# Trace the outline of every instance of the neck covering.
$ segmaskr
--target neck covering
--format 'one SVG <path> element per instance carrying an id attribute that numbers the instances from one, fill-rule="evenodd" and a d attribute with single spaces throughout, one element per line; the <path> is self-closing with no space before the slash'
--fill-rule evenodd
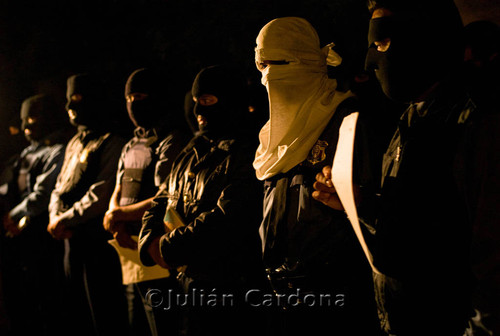
<path id="1" fill-rule="evenodd" d="M 319 48 L 319 38 L 315 29 L 305 19 L 296 17 L 286 17 L 272 20 L 262 28 L 257 38 L 257 46 L 255 50 L 255 58 L 257 66 L 262 73 L 262 84 L 267 88 L 269 103 L 270 120 L 264 125 L 259 134 L 260 143 L 258 147 L 253 165 L 256 171 L 256 175 L 259 180 L 264 180 L 280 173 L 285 173 L 307 158 L 309 152 L 321 134 L 341 102 L 352 95 L 351 91 L 345 92 L 336 91 L 337 83 L 335 79 L 329 79 L 327 73 L 327 59 L 328 53 Z M 289 64 L 270 64 L 265 67 L 261 66 L 262 61 L 285 61 Z"/>

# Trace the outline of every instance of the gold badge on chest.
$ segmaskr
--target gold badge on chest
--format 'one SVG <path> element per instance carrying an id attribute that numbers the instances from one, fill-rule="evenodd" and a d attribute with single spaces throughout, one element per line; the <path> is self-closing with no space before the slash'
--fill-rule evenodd
<path id="1" fill-rule="evenodd" d="M 314 146 L 312 148 L 307 159 L 307 161 L 314 165 L 325 160 L 326 158 L 326 149 L 328 146 L 328 142 L 320 140 L 318 140 Z"/>

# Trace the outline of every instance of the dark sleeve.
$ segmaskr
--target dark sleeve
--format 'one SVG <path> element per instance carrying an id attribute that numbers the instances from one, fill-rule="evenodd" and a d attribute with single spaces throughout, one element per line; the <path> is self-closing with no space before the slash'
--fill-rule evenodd
<path id="1" fill-rule="evenodd" d="M 57 178 L 55 186 L 51 193 L 50 198 L 49 204 L 48 208 L 50 221 L 54 220 L 58 215 L 60 215 L 63 208 L 63 203 L 60 198 L 61 183 L 61 175 L 59 174 Z M 64 156 L 63 162 L 60 174 L 64 169 L 65 164 L 69 161 L 73 151 L 73 147 L 74 147 L 78 137 L 78 134 L 71 139 L 66 146 Z"/>
<path id="2" fill-rule="evenodd" d="M 51 193 L 54 187 L 58 175 L 61 169 L 64 157 L 64 145 L 54 145 L 51 149 L 45 156 L 44 160 L 45 162 L 42 173 L 36 177 L 36 181 L 33 187 L 33 191 L 29 194 L 9 212 L 11 217 L 14 221 L 19 221 L 22 217 L 26 216 L 31 218 L 41 214 L 47 210 L 50 199 Z"/>
<path id="3" fill-rule="evenodd" d="M 165 234 L 165 227 L 163 221 L 168 200 L 165 189 L 160 189 L 160 190 L 153 200 L 153 206 L 145 212 L 142 221 L 143 224 L 139 236 L 138 248 L 141 261 L 145 266 L 153 266 L 155 263 L 148 253 L 148 249 L 152 241 L 156 238 Z"/>
<path id="4" fill-rule="evenodd" d="M 155 169 L 155 185 L 158 187 L 163 183 L 168 176 L 172 167 L 174 161 L 182 150 L 187 144 L 187 138 L 183 135 L 176 131 L 174 132 L 161 141 L 157 147 L 156 152 L 158 159 Z"/>
<path id="5" fill-rule="evenodd" d="M 368 246 L 372 246 L 376 225 L 376 220 L 380 208 L 379 189 L 381 178 L 381 172 L 382 160 L 385 149 L 381 144 L 381 135 L 373 126 L 373 120 L 366 115 L 367 112 L 361 111 L 358 120 L 356 128 L 355 143 L 353 159 L 353 183 L 360 187 L 360 194 L 361 198 L 357 208 L 359 220 Z"/>
<path id="6" fill-rule="evenodd" d="M 170 266 L 178 266 L 188 264 L 202 253 L 204 260 L 216 260 L 229 251 L 238 251 L 238 245 L 245 245 L 245 240 L 249 240 L 253 230 L 257 233 L 259 222 L 256 218 L 261 215 L 260 207 L 262 200 L 262 192 L 260 184 L 256 178 L 250 161 L 243 158 L 235 157 L 233 161 L 236 167 L 231 173 L 227 184 L 223 189 L 210 211 L 203 212 L 187 225 L 176 229 L 162 236 L 160 243 L 161 256 Z"/>

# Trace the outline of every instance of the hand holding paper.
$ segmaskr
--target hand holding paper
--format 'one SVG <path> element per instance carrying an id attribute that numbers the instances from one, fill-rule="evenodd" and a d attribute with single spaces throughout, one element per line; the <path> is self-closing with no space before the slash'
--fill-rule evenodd
<path id="1" fill-rule="evenodd" d="M 337 192 L 332 182 L 331 177 L 331 166 L 325 166 L 322 171 L 316 175 L 316 182 L 312 185 L 316 191 L 312 192 L 312 197 L 317 200 L 330 207 L 336 210 L 344 210 L 343 206 L 337 194 Z"/>
<path id="2" fill-rule="evenodd" d="M 345 211 L 361 246 L 372 268 L 375 273 L 380 273 L 373 263 L 373 257 L 365 241 L 358 217 L 355 197 L 358 193 L 358 188 L 353 185 L 352 179 L 353 157 L 356 125 L 359 114 L 357 112 L 345 117 L 339 131 L 339 138 L 332 167 L 325 167 L 322 172 L 316 176 L 317 181 L 314 185 L 316 190 L 313 194 L 314 198 L 335 209 Z"/>

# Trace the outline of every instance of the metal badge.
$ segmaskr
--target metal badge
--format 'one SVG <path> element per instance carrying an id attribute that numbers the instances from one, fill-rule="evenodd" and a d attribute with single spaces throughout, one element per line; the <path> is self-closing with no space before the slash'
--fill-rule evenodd
<path id="1" fill-rule="evenodd" d="M 314 146 L 312 148 L 307 160 L 313 165 L 323 161 L 326 159 L 326 153 L 325 153 L 327 146 L 328 148 L 328 144 L 326 141 L 318 140 Z"/>

